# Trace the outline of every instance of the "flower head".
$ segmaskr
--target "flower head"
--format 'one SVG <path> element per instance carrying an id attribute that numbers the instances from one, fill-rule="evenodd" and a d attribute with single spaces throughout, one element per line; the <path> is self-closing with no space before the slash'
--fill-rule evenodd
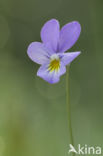
<path id="1" fill-rule="evenodd" d="M 38 42 L 32 42 L 29 46 L 27 52 L 31 60 L 41 65 L 37 73 L 37 77 L 38 76 L 50 83 L 56 83 L 60 80 L 60 76 L 64 74 L 66 72 L 66 68 L 65 66 L 71 63 L 80 53 L 79 51 L 77 52 L 73 52 L 63 53 L 72 47 L 75 43 L 79 37 L 81 31 L 81 27 L 79 23 L 76 21 L 69 23 L 63 26 L 61 30 L 60 30 L 59 26 L 59 22 L 55 19 L 52 19 L 44 24 L 43 28 L 41 30 L 41 37 L 42 43 Z"/>

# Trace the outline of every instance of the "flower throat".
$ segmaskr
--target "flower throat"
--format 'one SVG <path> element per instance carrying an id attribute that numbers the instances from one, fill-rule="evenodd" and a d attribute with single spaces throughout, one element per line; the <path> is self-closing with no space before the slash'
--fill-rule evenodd
<path id="1" fill-rule="evenodd" d="M 60 60 L 58 59 L 54 59 L 53 61 L 52 59 L 49 65 L 48 69 L 50 72 L 54 71 L 58 71 L 60 67 Z"/>

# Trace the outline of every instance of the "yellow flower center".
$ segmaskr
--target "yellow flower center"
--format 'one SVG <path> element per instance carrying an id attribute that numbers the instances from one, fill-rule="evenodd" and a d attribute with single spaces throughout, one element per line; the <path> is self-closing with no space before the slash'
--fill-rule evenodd
<path id="1" fill-rule="evenodd" d="M 57 57 L 53 56 L 51 59 L 50 63 L 48 67 L 48 71 L 53 72 L 51 71 L 56 71 L 57 72 L 59 70 L 60 66 L 60 61 L 59 57 Z"/>

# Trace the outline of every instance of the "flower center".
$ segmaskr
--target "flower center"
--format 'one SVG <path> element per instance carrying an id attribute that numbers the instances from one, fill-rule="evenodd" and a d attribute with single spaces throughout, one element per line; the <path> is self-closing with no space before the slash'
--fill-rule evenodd
<path id="1" fill-rule="evenodd" d="M 55 55 L 52 55 L 50 59 L 50 63 L 48 67 L 48 71 L 52 72 L 53 71 L 58 71 L 60 67 L 60 60 L 58 55 L 54 54 Z"/>

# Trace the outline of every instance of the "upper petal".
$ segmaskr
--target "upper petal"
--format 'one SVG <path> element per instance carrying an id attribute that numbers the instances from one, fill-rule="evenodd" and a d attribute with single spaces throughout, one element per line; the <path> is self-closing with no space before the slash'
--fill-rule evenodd
<path id="1" fill-rule="evenodd" d="M 65 73 L 66 71 L 66 69 L 64 65 L 62 64 L 64 63 L 61 63 L 60 68 L 58 72 L 54 71 L 52 72 L 48 71 L 48 67 L 49 63 L 42 65 L 39 69 L 37 73 L 37 76 L 41 77 L 43 79 L 48 82 L 52 84 L 55 83 L 56 83 L 61 79 L 59 77 Z"/>
<path id="2" fill-rule="evenodd" d="M 64 52 L 72 47 L 75 43 L 79 37 L 81 31 L 81 27 L 79 23 L 76 21 L 69 23 L 64 26 L 61 30 L 60 32 L 59 45 L 59 50 L 58 48 L 59 52 Z"/>
<path id="3" fill-rule="evenodd" d="M 55 52 L 57 51 L 57 47 L 59 38 L 59 22 L 55 19 L 51 19 L 53 20 L 49 20 L 49 21 L 45 23 L 41 31 L 41 38 L 44 44 L 45 43 L 46 44 L 48 48 Z"/>
<path id="4" fill-rule="evenodd" d="M 79 55 L 80 55 L 81 52 L 67 52 L 69 53 L 65 53 L 61 54 L 61 52 L 59 55 L 63 64 L 65 65 L 69 64 Z"/>
<path id="5" fill-rule="evenodd" d="M 50 55 L 48 50 L 43 43 L 37 42 L 32 42 L 29 46 L 27 50 L 27 53 L 31 60 L 39 64 L 43 64 L 47 62 L 49 59 L 49 57 Z"/>

